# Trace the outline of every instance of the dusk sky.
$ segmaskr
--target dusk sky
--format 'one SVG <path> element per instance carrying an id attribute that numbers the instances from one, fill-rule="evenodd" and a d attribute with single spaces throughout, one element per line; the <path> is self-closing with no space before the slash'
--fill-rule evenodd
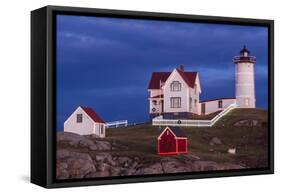
<path id="1" fill-rule="evenodd" d="M 232 61 L 233 57 L 238 54 L 245 44 L 252 54 L 258 58 L 255 67 L 255 78 L 257 107 L 267 108 L 268 95 L 267 91 L 268 77 L 268 57 L 267 53 L 268 47 L 268 33 L 266 27 L 195 23 L 167 21 L 107 18 L 86 16 L 68 16 L 58 15 L 57 20 L 57 130 L 63 130 L 63 123 L 79 105 L 92 107 L 106 122 L 127 119 L 129 123 L 149 121 L 148 93 L 147 89 L 151 74 L 155 71 L 171 71 L 180 64 L 185 64 L 185 71 L 195 71 L 199 72 L 202 90 L 200 100 L 235 96 L 235 66 Z"/>

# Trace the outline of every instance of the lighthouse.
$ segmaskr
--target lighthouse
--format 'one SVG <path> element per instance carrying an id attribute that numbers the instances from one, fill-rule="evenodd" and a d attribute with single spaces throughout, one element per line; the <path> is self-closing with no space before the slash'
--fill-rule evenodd
<path id="1" fill-rule="evenodd" d="M 235 64 L 235 76 L 236 102 L 238 107 L 245 108 L 255 108 L 256 106 L 255 90 L 254 69 L 254 65 L 256 62 L 256 57 L 250 55 L 250 51 L 244 46 L 242 50 L 240 51 L 240 55 L 234 57 L 233 61 Z"/>

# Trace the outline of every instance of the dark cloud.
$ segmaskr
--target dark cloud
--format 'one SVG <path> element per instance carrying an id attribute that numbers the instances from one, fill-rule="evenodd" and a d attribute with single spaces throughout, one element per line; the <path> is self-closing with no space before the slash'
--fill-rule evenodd
<path id="1" fill-rule="evenodd" d="M 62 128 L 62 123 L 67 117 L 79 104 L 93 107 L 107 121 L 118 119 L 127 119 L 131 122 L 142 122 L 148 119 L 147 87 L 152 71 L 172 71 L 178 64 L 183 63 L 188 71 L 199 71 L 203 92 L 201 98 L 203 99 L 234 96 L 234 65 L 232 61 L 233 56 L 238 54 L 241 48 L 245 44 L 257 58 L 256 72 L 257 96 L 257 104 L 261 107 L 267 107 L 267 29 L 263 27 L 193 23 L 126 19 L 68 16 L 58 16 L 57 21 L 57 74 L 58 128 Z"/>

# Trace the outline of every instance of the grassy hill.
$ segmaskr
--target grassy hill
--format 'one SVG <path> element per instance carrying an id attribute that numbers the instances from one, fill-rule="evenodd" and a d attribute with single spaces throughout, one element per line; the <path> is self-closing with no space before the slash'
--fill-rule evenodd
<path id="1" fill-rule="evenodd" d="M 216 125 L 212 127 L 203 127 L 199 128 L 195 127 L 183 127 L 181 128 L 187 136 L 189 141 L 189 154 L 204 160 L 211 160 L 217 162 L 228 162 L 250 167 L 263 167 L 267 166 L 267 158 L 268 140 L 267 136 L 268 132 L 267 123 L 267 111 L 260 109 L 235 109 L 216 123 Z M 159 160 L 159 157 L 165 157 L 157 155 L 157 138 L 164 127 L 160 128 L 149 123 L 147 124 L 132 126 L 121 128 L 107 129 L 107 140 L 124 146 L 122 149 L 125 154 L 129 155 L 141 157 L 150 161 L 155 160 Z M 221 144 L 217 145 L 210 145 L 210 141 L 214 138 L 221 140 Z M 234 155 L 227 153 L 228 149 L 236 147 L 236 154 Z M 116 154 L 120 153 L 119 149 Z M 172 156 L 175 157 L 182 157 L 180 156 Z"/>

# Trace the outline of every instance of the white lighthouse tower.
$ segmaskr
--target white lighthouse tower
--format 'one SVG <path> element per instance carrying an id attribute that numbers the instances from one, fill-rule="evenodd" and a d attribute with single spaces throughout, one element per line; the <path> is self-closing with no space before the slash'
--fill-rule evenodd
<path id="1" fill-rule="evenodd" d="M 256 57 L 252 56 L 250 56 L 250 51 L 244 45 L 244 48 L 240 51 L 240 55 L 234 57 L 233 62 L 234 62 L 236 66 L 235 71 L 235 80 L 236 94 L 236 98 L 237 106 L 243 108 L 255 108 L 256 106 L 255 90 L 254 69 L 254 65 L 256 62 Z"/>

